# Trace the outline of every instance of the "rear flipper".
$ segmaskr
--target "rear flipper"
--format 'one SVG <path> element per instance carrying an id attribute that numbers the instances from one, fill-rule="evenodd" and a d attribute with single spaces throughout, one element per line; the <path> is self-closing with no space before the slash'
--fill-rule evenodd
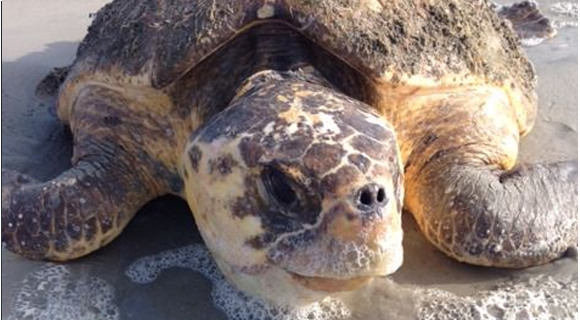
<path id="1" fill-rule="evenodd" d="M 65 80 L 70 70 L 70 67 L 59 67 L 53 69 L 49 74 L 44 77 L 36 87 L 35 94 L 39 97 L 45 99 L 52 99 L 56 98 L 59 89 L 62 84 Z"/>
<path id="2" fill-rule="evenodd" d="M 577 198 L 578 186 L 576 161 L 562 162 L 544 165 L 538 164 L 521 166 L 509 171 L 494 170 L 488 167 L 471 164 L 461 164 L 449 166 L 450 161 L 443 156 L 425 165 L 419 178 L 408 188 L 416 188 L 415 194 L 417 201 L 411 210 L 427 238 L 441 250 L 460 261 L 478 265 L 517 268 L 543 264 L 566 254 L 568 247 L 577 247 Z"/>
<path id="3" fill-rule="evenodd" d="M 523 1 L 507 6 L 503 6 L 497 11 L 499 16 L 510 21 L 512 27 L 518 36 L 520 40 L 525 41 L 525 40 L 544 39 L 550 38 L 556 35 L 557 32 L 548 18 L 547 18 L 540 12 L 536 3 L 532 1 Z"/>

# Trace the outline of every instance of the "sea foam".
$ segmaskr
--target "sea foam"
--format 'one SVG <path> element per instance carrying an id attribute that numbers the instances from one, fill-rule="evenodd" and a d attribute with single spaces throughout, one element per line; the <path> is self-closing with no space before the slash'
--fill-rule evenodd
<path id="1" fill-rule="evenodd" d="M 115 303 L 115 292 L 113 287 L 105 281 L 96 277 L 92 277 L 77 279 L 66 266 L 61 265 L 47 264 L 29 275 L 23 282 L 12 306 L 12 313 L 7 320 L 116 320 L 120 319 L 119 309 Z"/>
<path id="2" fill-rule="evenodd" d="M 153 282 L 162 271 L 174 267 L 190 269 L 200 273 L 212 282 L 213 286 L 211 294 L 214 305 L 225 313 L 230 320 L 312 320 L 343 319 L 350 316 L 350 312 L 341 301 L 329 298 L 310 305 L 298 308 L 291 306 L 276 305 L 246 294 L 238 290 L 229 283 L 221 273 L 206 247 L 198 244 L 184 247 L 141 258 L 131 264 L 125 273 L 134 283 L 145 284 Z"/>
<path id="3" fill-rule="evenodd" d="M 577 285 L 577 278 L 565 282 L 546 275 L 542 275 L 524 280 L 517 280 L 509 281 L 492 290 L 485 290 L 471 296 L 462 297 L 443 290 L 433 289 L 417 289 L 416 293 L 418 297 L 417 302 L 418 319 L 431 320 L 495 320 L 503 319 L 507 320 L 528 319 L 544 320 L 553 319 L 577 319 L 578 304 L 576 299 L 578 291 Z"/>
<path id="4" fill-rule="evenodd" d="M 553 26 L 558 29 L 565 27 L 578 27 L 578 4 L 570 2 L 558 2 L 550 5 L 550 11 L 557 16 L 556 17 L 553 22 Z"/>
<path id="5" fill-rule="evenodd" d="M 528 278 L 510 280 L 491 290 L 485 290 L 469 296 L 462 296 L 443 290 L 432 288 L 420 288 L 397 284 L 387 279 L 391 286 L 384 286 L 384 290 L 397 291 L 396 295 L 409 292 L 407 302 L 415 312 L 413 319 L 440 320 L 462 319 L 466 320 L 507 319 L 573 319 L 577 318 L 577 274 L 574 279 L 559 280 L 547 275 L 541 275 Z M 174 267 L 187 268 L 200 273 L 214 283 L 211 295 L 215 306 L 223 311 L 230 320 L 265 319 L 277 320 L 304 319 L 316 320 L 329 319 L 346 319 L 351 317 L 351 313 L 364 314 L 366 319 L 383 319 L 384 315 L 380 314 L 383 309 L 371 302 L 371 306 L 377 306 L 376 310 L 356 310 L 356 292 L 350 304 L 352 311 L 340 299 L 330 298 L 303 308 L 296 308 L 289 306 L 277 306 L 239 291 L 226 280 L 217 267 L 205 246 L 196 244 L 142 258 L 132 263 L 125 273 L 134 283 L 145 284 L 153 282 L 162 271 Z M 392 305 L 385 306 L 391 314 L 402 314 L 396 310 L 409 310 L 394 300 Z M 369 295 L 368 299 L 373 299 L 373 295 Z"/>

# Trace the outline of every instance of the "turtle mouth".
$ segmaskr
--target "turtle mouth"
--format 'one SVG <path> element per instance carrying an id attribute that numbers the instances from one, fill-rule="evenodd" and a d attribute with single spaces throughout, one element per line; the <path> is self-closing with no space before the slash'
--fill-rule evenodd
<path id="1" fill-rule="evenodd" d="M 361 287 L 370 281 L 374 277 L 368 276 L 362 276 L 340 279 L 328 277 L 321 277 L 305 276 L 286 270 L 285 270 L 292 278 L 295 282 L 308 289 L 316 291 L 333 292 L 331 293 L 337 292 L 352 291 Z"/>

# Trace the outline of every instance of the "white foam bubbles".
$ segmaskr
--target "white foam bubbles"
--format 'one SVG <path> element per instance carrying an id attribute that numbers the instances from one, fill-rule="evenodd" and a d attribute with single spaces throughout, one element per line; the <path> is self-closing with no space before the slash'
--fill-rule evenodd
<path id="1" fill-rule="evenodd" d="M 494 290 L 483 291 L 473 296 L 461 297 L 448 292 L 436 289 L 420 289 L 415 292 L 419 298 L 417 307 L 419 319 L 430 320 L 445 320 L 458 319 L 473 320 L 478 319 L 482 320 L 503 319 L 509 320 L 514 319 L 535 319 L 539 320 L 550 319 L 577 319 L 577 279 L 571 279 L 567 281 L 557 280 L 549 276 L 541 275 L 527 280 L 513 281 L 503 284 Z"/>
<path id="2" fill-rule="evenodd" d="M 521 45 L 526 47 L 535 46 L 543 42 L 549 38 L 541 37 L 531 37 L 529 38 L 520 39 L 520 41 Z"/>
<path id="3" fill-rule="evenodd" d="M 558 2 L 556 3 L 551 5 L 550 9 L 555 13 L 577 19 L 578 15 L 578 5 L 577 3 L 567 2 Z"/>
<path id="4" fill-rule="evenodd" d="M 553 26 L 558 29 L 565 27 L 578 27 L 578 4 L 570 2 L 558 2 L 550 5 L 550 11 L 558 16 L 553 22 Z"/>
<path id="5" fill-rule="evenodd" d="M 47 264 L 31 274 L 24 280 L 12 306 L 12 313 L 8 320 L 120 320 L 120 312 L 114 301 L 115 297 L 114 288 L 104 280 L 94 277 L 77 279 L 66 266 L 61 265 Z"/>
<path id="6" fill-rule="evenodd" d="M 154 281 L 163 270 L 175 267 L 187 268 L 200 273 L 210 280 L 213 284 L 211 296 L 215 306 L 222 310 L 230 320 L 263 320 L 267 319 L 274 320 L 312 320 L 343 319 L 349 317 L 350 313 L 343 303 L 338 300 L 330 298 L 304 307 L 279 306 L 241 292 L 231 285 L 220 272 L 209 252 L 203 245 L 195 244 L 173 250 L 166 251 L 156 255 L 144 257 L 131 264 L 125 273 L 133 282 L 144 284 Z"/>
<path id="7" fill-rule="evenodd" d="M 353 242 L 345 242 L 326 238 L 321 240 L 319 244 L 306 247 L 295 255 L 289 254 L 282 250 L 274 249 L 270 251 L 269 258 L 285 269 L 306 276 L 314 277 L 324 275 L 330 276 L 337 279 L 347 279 L 357 275 L 357 273 L 366 272 L 370 271 L 383 252 L 376 252 L 372 250 L 366 245 Z M 292 247 L 298 247 L 297 240 L 289 238 L 282 240 Z M 303 262 L 308 261 L 307 265 Z"/>

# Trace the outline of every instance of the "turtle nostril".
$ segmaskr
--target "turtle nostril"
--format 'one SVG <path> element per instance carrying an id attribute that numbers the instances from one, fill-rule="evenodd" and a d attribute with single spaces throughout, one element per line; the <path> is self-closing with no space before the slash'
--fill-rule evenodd
<path id="1" fill-rule="evenodd" d="M 385 201 L 386 197 L 384 188 L 380 187 L 377 194 L 377 202 L 379 203 L 383 203 Z"/>
<path id="2" fill-rule="evenodd" d="M 371 191 L 369 190 L 364 190 L 360 193 L 360 197 L 359 200 L 361 204 L 369 206 L 373 204 L 373 196 Z"/>
<path id="3" fill-rule="evenodd" d="M 373 183 L 363 187 L 358 191 L 356 200 L 358 205 L 360 209 L 365 211 L 377 209 L 380 206 L 384 206 L 388 201 L 385 190 L 383 187 Z"/>

